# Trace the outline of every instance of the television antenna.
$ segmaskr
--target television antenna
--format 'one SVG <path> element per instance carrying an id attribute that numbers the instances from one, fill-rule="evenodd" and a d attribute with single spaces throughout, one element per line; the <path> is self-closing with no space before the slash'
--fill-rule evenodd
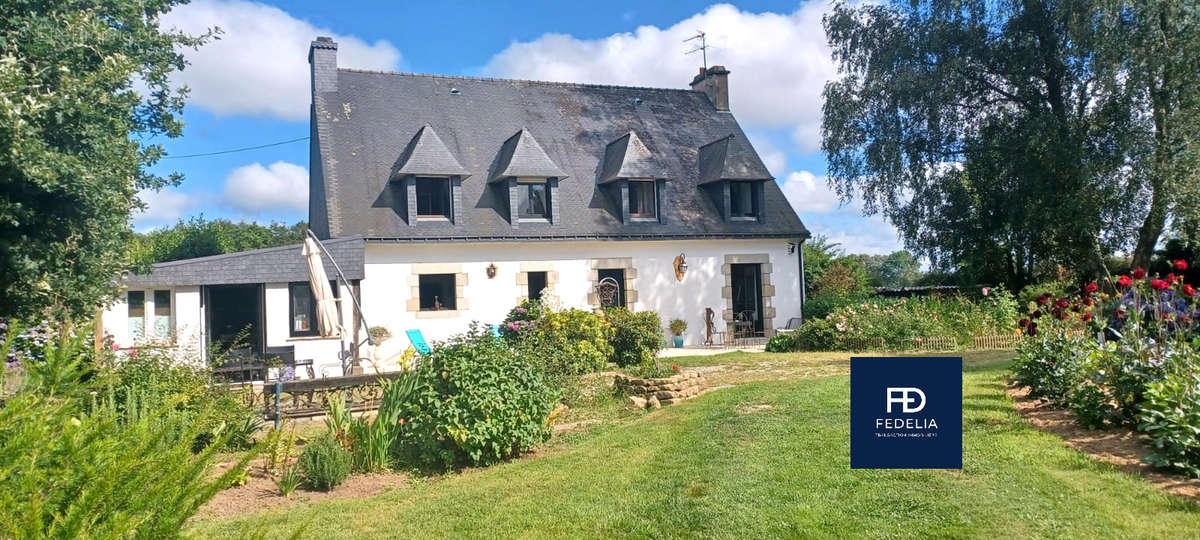
<path id="1" fill-rule="evenodd" d="M 706 42 L 706 33 L 700 30 L 697 30 L 697 34 L 682 41 L 686 43 L 690 41 L 699 40 L 699 44 L 692 49 L 684 53 L 685 55 L 697 52 L 702 52 L 703 67 L 707 70 L 707 61 L 706 54 L 708 48 Z"/>

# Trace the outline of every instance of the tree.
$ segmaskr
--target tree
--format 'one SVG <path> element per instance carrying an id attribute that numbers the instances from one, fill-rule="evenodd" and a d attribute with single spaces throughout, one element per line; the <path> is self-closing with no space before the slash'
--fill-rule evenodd
<path id="1" fill-rule="evenodd" d="M 236 223 L 226 219 L 206 220 L 202 215 L 185 221 L 181 220 L 172 227 L 136 235 L 131 250 L 135 269 L 143 271 L 154 263 L 302 243 L 306 235 L 307 224 L 303 221 L 290 225 L 273 222 L 268 225 L 242 222 Z"/>
<path id="2" fill-rule="evenodd" d="M 135 193 L 179 182 L 180 176 L 157 176 L 146 170 L 163 156 L 162 146 L 144 141 L 180 135 L 184 90 L 171 88 L 169 74 L 186 66 L 180 48 L 199 46 L 207 36 L 195 37 L 160 29 L 157 18 L 182 0 L 144 0 L 139 2 L 64 0 L 8 0 L 0 4 L 0 269 L 0 315 L 23 318 L 83 316 L 115 292 L 115 277 L 127 265 L 126 248 L 132 236 L 128 217 L 141 205 Z"/>
<path id="3" fill-rule="evenodd" d="M 803 267 L 806 289 L 806 296 L 812 296 L 815 292 L 816 286 L 833 260 L 841 256 L 842 252 L 838 244 L 829 242 L 828 238 L 822 235 L 817 235 L 802 244 Z"/>
<path id="4" fill-rule="evenodd" d="M 1182 69 L 1195 61 L 1194 47 L 1177 49 L 1170 59 L 1147 62 L 1151 49 L 1131 52 L 1127 40 L 1144 34 L 1143 42 L 1172 35 L 1166 42 L 1175 45 L 1196 40 L 1194 9 L 1184 16 L 1183 2 L 978 0 L 894 1 L 887 5 L 839 6 L 824 20 L 828 38 L 844 77 L 826 84 L 822 144 L 830 164 L 829 181 L 844 200 L 860 196 L 868 213 L 882 213 L 898 228 L 908 249 L 929 259 L 934 270 L 950 271 L 979 280 L 1001 280 L 1016 289 L 1034 279 L 1038 270 L 1059 264 L 1097 270 L 1107 254 L 1132 247 L 1137 253 L 1158 241 L 1158 217 L 1175 208 L 1167 195 L 1180 185 L 1180 164 L 1191 154 L 1188 115 L 1170 107 L 1179 136 L 1164 144 L 1146 133 L 1154 118 L 1150 88 L 1169 79 L 1171 104 L 1192 103 L 1181 86 L 1196 86 L 1197 69 Z M 1153 33 L 1145 17 L 1167 3 L 1185 22 L 1167 24 L 1167 31 Z M 1132 234 L 1141 220 L 1145 238 Z M 1146 208 L 1156 196 L 1167 202 Z"/>
<path id="5" fill-rule="evenodd" d="M 909 251 L 902 250 L 886 255 L 859 255 L 870 279 L 870 285 L 878 287 L 902 287 L 914 285 L 921 276 L 920 263 Z"/>

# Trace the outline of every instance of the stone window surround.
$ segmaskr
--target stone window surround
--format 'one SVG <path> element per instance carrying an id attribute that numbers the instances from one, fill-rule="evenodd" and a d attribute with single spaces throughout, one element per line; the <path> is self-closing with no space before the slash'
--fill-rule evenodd
<path id="1" fill-rule="evenodd" d="M 411 267 L 411 272 L 408 278 L 411 293 L 406 302 L 406 311 L 415 314 L 415 318 L 420 319 L 457 317 L 461 312 L 469 310 L 469 305 L 465 293 L 465 287 L 468 282 L 468 275 L 463 270 L 461 263 L 413 263 Z M 456 309 L 452 310 L 432 311 L 420 311 L 420 299 L 419 276 L 425 274 L 455 274 L 455 301 Z"/>
<path id="2" fill-rule="evenodd" d="M 633 266 L 632 257 L 617 257 L 613 258 L 590 259 L 590 287 L 587 297 L 588 304 L 597 310 L 600 306 L 599 298 L 596 292 L 599 282 L 599 270 L 606 269 L 619 269 L 624 270 L 625 291 L 626 295 L 625 306 L 631 310 L 638 300 L 638 293 L 634 286 L 634 282 L 637 276 L 637 271 Z"/>
<path id="3" fill-rule="evenodd" d="M 732 264 L 760 264 L 760 268 L 762 280 L 762 296 L 764 337 L 771 338 L 775 333 L 773 321 L 776 315 L 776 308 L 772 305 L 775 289 L 771 280 L 772 266 L 769 255 L 761 253 L 759 254 L 745 254 L 725 255 L 722 267 L 722 273 L 724 277 L 724 285 L 722 289 L 722 295 L 724 302 L 722 317 L 726 324 L 726 335 L 732 338 L 734 330 L 733 326 L 734 314 L 732 302 L 733 297 L 732 286 Z"/>
<path id="4" fill-rule="evenodd" d="M 521 294 L 517 298 L 517 305 L 529 299 L 527 293 L 528 291 L 528 276 L 530 272 L 546 272 L 546 287 L 553 290 L 558 283 L 558 274 L 552 263 L 546 262 L 521 262 L 516 277 L 516 284 Z"/>

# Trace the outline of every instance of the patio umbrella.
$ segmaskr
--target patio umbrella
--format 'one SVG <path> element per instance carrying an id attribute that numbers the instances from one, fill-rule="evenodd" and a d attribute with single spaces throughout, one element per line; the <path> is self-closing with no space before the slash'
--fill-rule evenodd
<path id="1" fill-rule="evenodd" d="M 316 315 L 321 337 L 340 337 L 340 326 L 337 320 L 338 313 L 336 303 L 322 260 L 321 250 L 312 238 L 306 238 L 303 246 L 302 253 L 306 260 L 311 287 L 316 304 Z"/>

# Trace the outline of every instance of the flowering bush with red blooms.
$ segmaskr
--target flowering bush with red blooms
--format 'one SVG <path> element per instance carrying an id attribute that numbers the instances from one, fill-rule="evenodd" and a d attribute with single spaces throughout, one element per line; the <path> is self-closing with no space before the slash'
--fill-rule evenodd
<path id="1" fill-rule="evenodd" d="M 1149 434 L 1156 452 L 1146 459 L 1153 464 L 1200 477 L 1200 415 L 1195 415 L 1193 406 L 1200 403 L 1200 297 L 1194 285 L 1185 282 L 1183 275 L 1150 275 L 1140 267 L 1125 275 L 1082 286 L 1077 294 L 1055 299 L 1045 293 L 1029 304 L 1029 316 L 1018 322 L 1018 330 L 1030 337 L 1019 346 L 1014 378 L 1018 384 L 1030 387 L 1032 395 L 1072 410 L 1080 424 L 1090 427 L 1127 425 Z M 1190 266 L 1186 260 L 1175 260 L 1170 268 L 1182 272 Z"/>

